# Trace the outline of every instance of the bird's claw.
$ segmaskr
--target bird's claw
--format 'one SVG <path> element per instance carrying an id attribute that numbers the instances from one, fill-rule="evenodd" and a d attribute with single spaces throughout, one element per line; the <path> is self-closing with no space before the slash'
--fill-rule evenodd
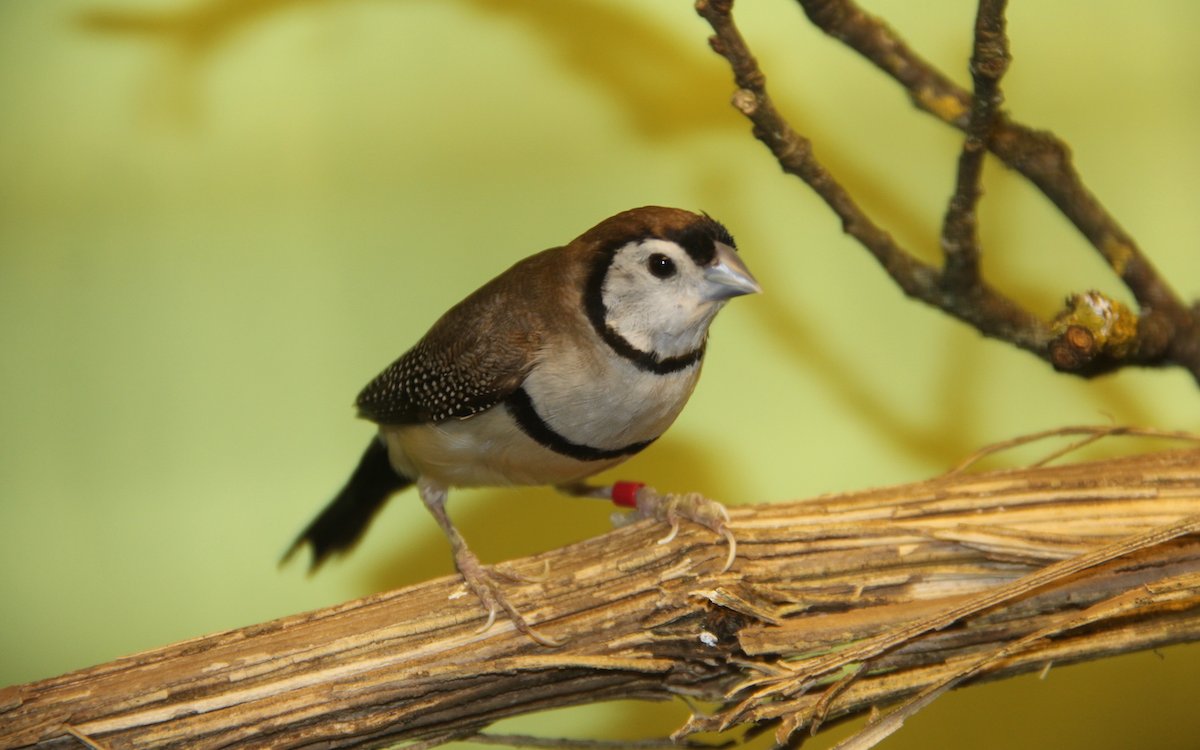
<path id="1" fill-rule="evenodd" d="M 724 505 L 699 493 L 660 493 L 650 487 L 643 486 L 636 490 L 636 506 L 633 515 L 637 518 L 651 518 L 669 523 L 671 531 L 657 543 L 666 545 L 677 536 L 681 520 L 692 521 L 723 537 L 728 547 L 728 551 L 721 573 L 726 572 L 731 568 L 736 557 L 736 540 L 728 527 L 729 515 Z"/>
<path id="2" fill-rule="evenodd" d="M 459 571 L 467 588 L 476 596 L 488 614 L 486 620 L 475 632 L 479 634 L 486 632 L 496 623 L 498 611 L 504 611 L 517 630 L 541 645 L 549 647 L 561 646 L 562 642 L 545 635 L 532 626 L 507 598 L 494 578 L 496 574 L 484 567 L 476 560 L 459 559 Z"/>

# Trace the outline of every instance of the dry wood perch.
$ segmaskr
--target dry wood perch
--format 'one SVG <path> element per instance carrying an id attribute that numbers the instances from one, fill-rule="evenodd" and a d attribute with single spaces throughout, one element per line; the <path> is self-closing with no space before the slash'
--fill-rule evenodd
<path id="1" fill-rule="evenodd" d="M 717 715 L 695 717 L 679 734 L 745 724 L 775 730 L 780 741 L 803 729 L 909 698 L 908 704 L 865 729 L 864 743 L 891 732 L 908 713 L 964 680 L 1004 676 L 1069 662 L 1200 638 L 1200 452 L 1187 450 L 1054 467 L 949 475 L 914 484 L 730 511 L 739 546 L 736 566 L 720 575 L 724 547 L 705 529 L 685 527 L 671 544 L 657 544 L 663 525 L 645 521 L 568 547 L 496 566 L 527 581 L 510 585 L 512 601 L 544 632 L 566 644 L 553 650 L 533 643 L 504 621 L 478 634 L 484 614 L 455 578 L 445 578 L 277 621 L 186 641 L 55 678 L 0 690 L 0 748 L 124 748 L 377 747 L 415 739 L 429 744 L 471 736 L 500 718 L 549 708 L 621 698 L 665 699 L 678 694 L 721 702 Z"/>

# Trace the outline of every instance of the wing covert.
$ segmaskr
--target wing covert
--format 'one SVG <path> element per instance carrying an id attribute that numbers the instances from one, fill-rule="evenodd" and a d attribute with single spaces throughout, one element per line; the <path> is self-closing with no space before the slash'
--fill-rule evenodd
<path id="1" fill-rule="evenodd" d="M 468 417 L 494 406 L 520 386 L 529 370 L 528 357 L 488 342 L 478 334 L 448 346 L 441 346 L 428 335 L 370 382 L 357 396 L 356 405 L 360 416 L 381 424 L 438 423 L 449 419 Z"/>

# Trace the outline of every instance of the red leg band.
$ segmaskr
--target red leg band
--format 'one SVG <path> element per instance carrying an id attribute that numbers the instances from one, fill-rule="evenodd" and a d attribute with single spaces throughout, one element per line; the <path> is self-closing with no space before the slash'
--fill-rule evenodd
<path id="1" fill-rule="evenodd" d="M 613 503 L 618 506 L 630 508 L 637 508 L 637 492 L 646 485 L 640 482 L 618 481 L 612 485 L 611 498 Z"/>

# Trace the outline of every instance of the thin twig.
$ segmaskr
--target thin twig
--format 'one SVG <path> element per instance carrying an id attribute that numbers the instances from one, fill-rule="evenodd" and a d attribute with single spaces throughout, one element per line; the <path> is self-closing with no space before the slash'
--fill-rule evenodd
<path id="1" fill-rule="evenodd" d="M 974 48 L 970 65 L 974 84 L 974 95 L 958 165 L 955 190 L 949 202 L 943 224 L 941 243 L 944 255 L 943 285 L 960 291 L 969 290 L 978 283 L 980 248 L 977 227 L 976 209 L 982 192 L 980 184 L 983 164 L 991 131 L 1002 100 L 999 83 L 1007 68 L 1009 59 L 1004 17 L 1006 0 L 981 0 L 976 18 Z"/>
<path id="2" fill-rule="evenodd" d="M 805 181 L 843 221 L 843 230 L 866 247 L 906 294 L 950 313 L 970 323 L 986 335 L 1010 342 L 1022 348 L 1043 356 L 1052 337 L 1050 329 L 1039 319 L 983 281 L 973 285 L 969 294 L 961 295 L 945 288 L 939 270 L 921 261 L 871 220 L 842 186 L 816 158 L 809 140 L 794 130 L 777 109 L 767 90 L 766 79 L 731 16 L 732 0 L 699 0 L 696 5 L 698 13 L 709 22 L 716 34 L 709 40 L 712 48 L 729 62 L 738 88 L 733 103 L 753 124 L 753 134 L 769 148 L 785 171 Z"/>
<path id="3" fill-rule="evenodd" d="M 995 119 L 988 149 L 1038 187 L 1093 245 L 1131 292 L 1141 307 L 1136 336 L 1128 347 L 1114 353 L 1097 341 L 1068 341 L 1048 358 L 1057 368 L 1086 376 L 1102 373 L 1126 364 L 1180 364 L 1200 383 L 1200 303 L 1185 306 L 1133 240 L 1083 183 L 1066 144 L 1049 132 L 1019 124 L 1000 111 Z M 851 0 L 797 0 L 811 20 L 821 30 L 852 48 L 902 85 L 918 108 L 959 129 L 968 129 L 973 97 L 917 54 L 883 21 L 865 12 Z M 1055 342 L 1068 336 L 1065 325 L 1055 331 Z"/>
<path id="4" fill-rule="evenodd" d="M 1200 304 L 1186 307 L 1126 233 L 1084 185 L 1072 163 L 1068 147 L 1051 134 L 1016 123 L 998 109 L 998 82 L 1008 58 L 1003 31 L 1003 3 L 987 0 L 980 11 L 973 70 L 977 96 L 972 96 L 912 51 L 887 25 L 848 0 L 797 0 L 816 26 L 850 46 L 903 85 L 919 108 L 967 132 L 955 193 L 941 233 L 947 259 L 944 273 L 919 261 L 865 214 L 813 154 L 813 145 L 786 122 L 767 94 L 764 75 L 731 18 L 732 0 L 698 0 L 696 8 L 715 30 L 710 45 L 729 62 L 738 88 L 733 103 L 754 125 L 754 135 L 768 147 L 785 172 L 801 177 L 841 219 L 845 231 L 871 252 L 905 293 L 965 321 L 987 336 L 1003 340 L 1039 356 L 1058 369 L 1088 378 L 1129 365 L 1180 365 L 1200 383 Z M 1068 307 L 1051 322 L 1043 321 L 980 279 L 973 207 L 977 201 L 978 169 L 977 140 L 1036 185 L 1099 251 L 1137 300 L 1141 309 L 1135 314 L 1113 299 L 1097 292 L 1070 296 Z"/>
<path id="5" fill-rule="evenodd" d="M 972 453 L 946 472 L 945 477 L 965 471 L 985 458 L 1001 452 L 1051 438 L 1072 435 L 1085 435 L 1084 439 L 1070 444 L 1064 448 L 1050 453 L 1029 466 L 1034 467 L 1044 466 L 1056 459 L 1105 437 L 1128 436 L 1164 439 L 1200 443 L 1200 434 L 1181 431 L 1174 431 L 1116 425 L 1081 425 L 1056 428 L 1024 435 L 990 444 Z"/>
<path id="6" fill-rule="evenodd" d="M 1179 301 L 1138 248 L 1134 241 L 1086 188 L 1071 161 L 1069 148 L 1052 134 L 1016 123 L 1000 112 L 994 125 L 994 136 L 987 145 L 1001 159 L 1036 184 L 1105 257 L 1144 308 L 1180 307 Z M 968 129 L 973 97 L 915 52 L 883 21 L 862 10 L 851 0 L 797 0 L 812 22 L 828 35 L 845 43 L 901 84 L 909 93 L 916 107 L 960 129 Z"/>

